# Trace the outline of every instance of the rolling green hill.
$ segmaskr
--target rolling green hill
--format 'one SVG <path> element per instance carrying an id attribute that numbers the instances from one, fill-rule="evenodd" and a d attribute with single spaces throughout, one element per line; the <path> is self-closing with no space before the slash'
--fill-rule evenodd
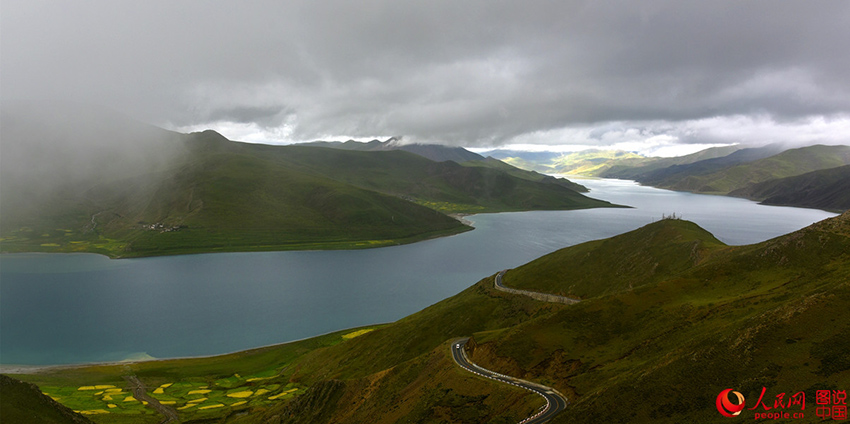
<path id="1" fill-rule="evenodd" d="M 595 175 L 606 178 L 629 179 L 636 179 L 641 175 L 649 173 L 678 165 L 687 165 L 699 162 L 727 157 L 742 149 L 738 146 L 725 146 L 709 148 L 698 152 L 683 156 L 664 158 L 648 158 L 638 161 L 623 160 L 614 162 L 606 169 Z"/>
<path id="2" fill-rule="evenodd" d="M 398 150 L 369 152 L 350 151 L 293 145 L 280 148 L 269 146 L 250 146 L 270 157 L 279 157 L 293 169 L 324 176 L 365 189 L 377 191 L 410 200 L 447 213 L 497 212 L 542 209 L 567 209 L 612 206 L 608 203 L 588 198 L 573 190 L 545 179 L 534 181 L 526 177 L 520 178 L 495 167 L 464 166 L 451 161 L 435 162 L 414 154 Z"/>
<path id="3" fill-rule="evenodd" d="M 634 166 L 630 164 L 619 164 L 608 172 L 601 174 L 605 177 L 633 179 L 647 184 L 667 180 L 676 181 L 685 177 L 710 174 L 738 164 L 751 162 L 769 157 L 782 152 L 784 148 L 779 144 L 771 144 L 762 147 L 738 149 L 737 146 L 713 148 L 682 157 L 659 159 L 646 164 L 638 164 Z M 727 152 L 732 149 L 732 153 Z"/>
<path id="4" fill-rule="evenodd" d="M 531 263 L 505 274 L 504 284 L 513 288 L 557 294 L 582 299 L 613 293 L 668 278 L 698 264 L 722 243 L 692 222 L 679 220 L 665 220 L 658 224 L 650 225 L 628 233 L 607 239 L 589 242 L 571 248 L 558 251 L 540 258 Z M 567 268 L 562 264 L 571 264 Z M 568 286 L 563 282 L 571 282 Z"/>
<path id="5" fill-rule="evenodd" d="M 556 422 L 723 422 L 712 402 L 721 389 L 732 387 L 744 394 L 749 404 L 754 404 L 764 386 L 771 396 L 804 391 L 811 397 L 815 389 L 845 386 L 850 380 L 850 362 L 847 358 L 848 311 L 846 307 L 850 294 L 846 282 L 850 272 L 850 215 L 846 214 L 782 237 L 752 246 L 716 247 L 708 258 L 684 272 L 669 274 L 665 280 L 590 300 L 542 319 L 530 321 L 491 338 L 483 355 L 477 359 L 481 365 L 497 363 L 502 357 L 516 358 L 517 372 L 541 373 L 573 391 L 576 397 L 571 409 Z M 571 369 L 565 373 L 547 371 L 558 362 Z M 569 281 L 551 284 L 549 290 L 563 290 Z M 643 402 L 648 392 L 653 394 L 653 402 Z"/>
<path id="6" fill-rule="evenodd" d="M 495 167 L 465 167 L 453 162 L 436 162 L 402 150 L 366 152 L 299 146 L 270 146 L 233 142 L 212 131 L 189 134 L 173 133 L 113 115 L 82 112 L 44 127 L 27 115 L 3 114 L 3 166 L 0 170 L 0 248 L 4 252 L 96 252 L 118 257 L 207 252 L 310 249 L 344 249 L 385 246 L 452 234 L 472 229 L 445 214 L 601 207 L 611 207 L 610 203 L 589 198 L 552 179 L 520 177 Z"/>
<path id="7" fill-rule="evenodd" d="M 816 145 L 800 148 L 787 150 L 766 158 L 729 165 L 722 161 L 712 162 L 710 166 L 700 166 L 709 161 L 698 162 L 686 167 L 677 168 L 673 167 L 642 175 L 636 179 L 642 183 L 675 190 L 715 194 L 726 194 L 749 185 L 774 179 L 800 175 L 808 172 L 850 164 L 850 146 L 831 146 Z"/>
<path id="8" fill-rule="evenodd" d="M 580 294 L 584 299 L 576 305 L 551 304 L 495 290 L 490 276 L 459 294 L 389 325 L 351 330 L 304 341 L 220 357 L 57 370 L 20 377 L 61 393 L 61 387 L 116 383 L 122 373 L 133 372 L 152 388 L 165 384 L 206 386 L 221 408 L 201 411 L 191 405 L 181 413 L 184 418 L 214 418 L 236 423 L 319 423 L 466 422 L 497 423 L 518 422 L 541 406 L 538 396 L 475 376 L 456 367 L 448 349 L 453 338 L 472 335 L 471 359 L 488 369 L 555 387 L 570 399 L 570 406 L 552 422 L 728 422 L 715 409 L 716 394 L 729 387 L 741 392 L 752 406 L 764 387 L 767 398 L 804 391 L 807 397 L 806 417 L 811 416 L 815 389 L 844 389 L 850 382 L 850 309 L 850 212 L 784 236 L 750 246 L 726 246 L 691 222 L 666 219 L 614 238 L 572 246 L 507 272 L 505 285 L 547 292 Z M 226 398 L 226 390 L 257 391 L 261 386 L 253 376 L 268 378 L 263 387 L 295 387 L 298 394 L 292 401 L 269 402 L 252 394 L 245 405 Z M 166 389 L 179 405 L 190 405 L 185 394 Z M 100 422 L 119 422 L 117 415 L 99 417 Z M 753 410 L 741 414 L 751 420 Z"/>
<path id="9" fill-rule="evenodd" d="M 771 205 L 815 208 L 840 212 L 850 209 L 850 164 L 839 167 L 815 171 L 796 176 L 771 180 L 751 185 L 731 192 L 730 196 L 738 196 L 760 201 L 762 204 Z"/>

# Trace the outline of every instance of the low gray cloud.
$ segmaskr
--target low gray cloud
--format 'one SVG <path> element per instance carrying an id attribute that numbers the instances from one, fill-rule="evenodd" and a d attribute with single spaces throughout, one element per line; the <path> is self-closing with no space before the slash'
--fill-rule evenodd
<path id="1" fill-rule="evenodd" d="M 732 143 L 750 133 L 728 134 L 701 127 L 708 122 L 773 122 L 776 128 L 795 128 L 807 135 L 811 128 L 778 123 L 827 121 L 842 124 L 850 112 L 850 56 L 845 45 L 850 36 L 850 3 L 843 1 L 747 1 L 688 2 L 655 0 L 638 2 L 577 1 L 550 2 L 466 1 L 393 2 L 389 1 L 255 1 L 235 3 L 198 1 L 98 2 L 3 1 L 0 16 L 0 92 L 4 98 L 66 99 L 107 105 L 154 124 L 177 128 L 242 128 L 241 135 L 273 141 L 306 140 L 339 136 L 358 137 L 405 134 L 407 139 L 482 147 L 524 142 L 551 143 L 544 135 L 560 134 L 559 143 L 570 143 L 567 135 L 625 125 L 652 136 L 666 133 L 681 143 L 719 138 Z"/>

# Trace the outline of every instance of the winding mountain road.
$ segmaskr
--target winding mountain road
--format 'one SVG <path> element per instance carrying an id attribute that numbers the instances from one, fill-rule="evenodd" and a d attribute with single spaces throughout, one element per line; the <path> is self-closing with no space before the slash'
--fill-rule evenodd
<path id="1" fill-rule="evenodd" d="M 530 297 L 536 300 L 553 303 L 572 304 L 579 303 L 581 299 L 577 299 L 564 296 L 532 291 L 515 289 L 504 286 L 502 281 L 502 277 L 508 270 L 503 270 L 497 274 L 494 280 L 494 286 L 497 290 Z"/>
<path id="2" fill-rule="evenodd" d="M 565 409 L 568 403 L 567 399 L 554 389 L 546 386 L 491 371 L 477 365 L 469 360 L 466 354 L 465 347 L 470 338 L 464 338 L 453 341 L 451 349 L 453 359 L 462 368 L 477 375 L 497 381 L 502 383 L 509 384 L 531 391 L 541 396 L 546 400 L 546 404 L 542 410 L 520 422 L 520 424 L 538 424 L 547 422 L 560 412 Z"/>

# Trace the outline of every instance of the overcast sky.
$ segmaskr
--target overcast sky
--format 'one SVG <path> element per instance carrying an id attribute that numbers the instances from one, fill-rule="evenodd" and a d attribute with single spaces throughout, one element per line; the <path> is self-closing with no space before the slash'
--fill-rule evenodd
<path id="1" fill-rule="evenodd" d="M 402 136 L 407 140 L 482 148 L 499 146 L 571 150 L 582 146 L 616 147 L 656 154 L 684 151 L 676 146 L 739 143 L 850 143 L 850 1 L 566 1 L 267 1 L 68 1 L 4 0 L 0 4 L 0 97 L 5 102 L 22 99 L 60 99 L 108 106 L 143 121 L 183 132 L 212 128 L 235 140 L 275 142 Z"/>

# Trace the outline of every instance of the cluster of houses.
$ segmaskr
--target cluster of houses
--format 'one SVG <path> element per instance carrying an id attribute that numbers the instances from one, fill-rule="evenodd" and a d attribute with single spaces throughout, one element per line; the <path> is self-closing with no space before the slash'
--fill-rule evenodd
<path id="1" fill-rule="evenodd" d="M 188 227 L 184 225 L 177 225 L 171 226 L 161 223 L 155 223 L 153 224 L 140 224 L 142 229 L 154 231 L 158 231 L 162 233 L 167 232 L 179 231 L 181 229 Z"/>

